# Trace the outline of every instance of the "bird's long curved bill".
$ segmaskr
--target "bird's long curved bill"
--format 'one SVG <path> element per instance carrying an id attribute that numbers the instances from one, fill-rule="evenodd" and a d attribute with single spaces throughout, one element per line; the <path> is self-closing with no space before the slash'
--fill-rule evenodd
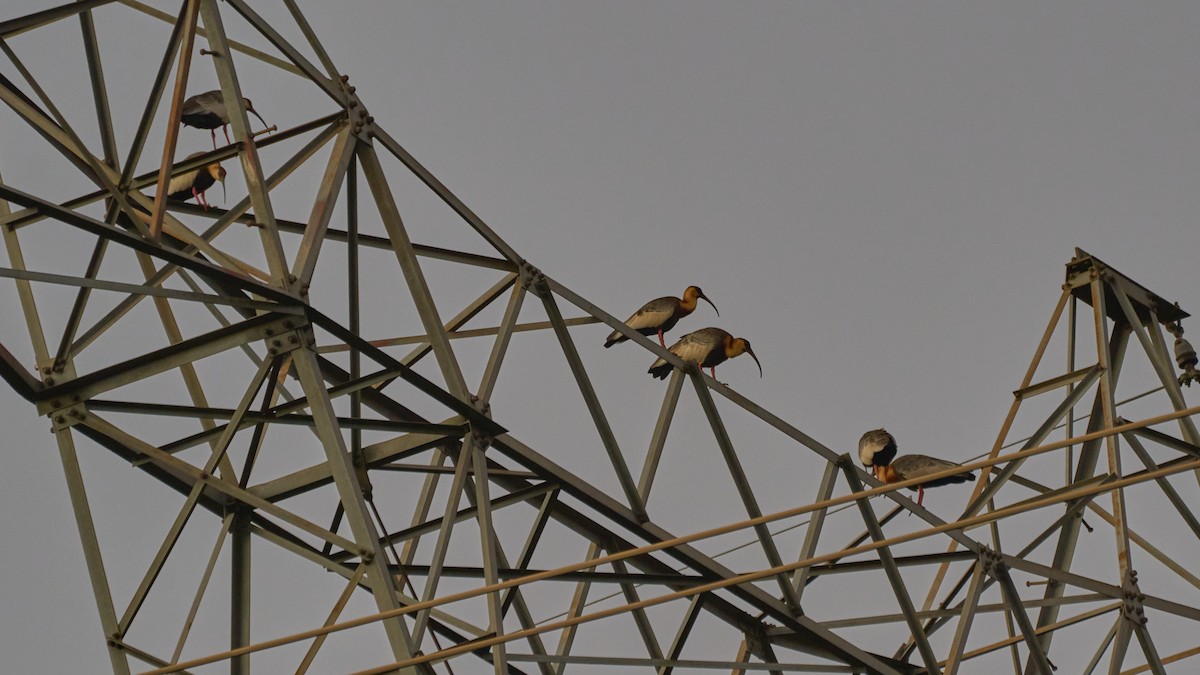
<path id="1" fill-rule="evenodd" d="M 748 354 L 753 358 L 758 366 L 760 373 L 760 379 L 763 375 L 761 364 L 756 356 L 753 351 L 748 349 L 746 352 Z"/>
<path id="2" fill-rule="evenodd" d="M 704 300 L 713 307 L 717 315 L 720 316 L 719 311 L 713 302 L 703 294 L 700 294 L 699 297 Z"/>
<path id="3" fill-rule="evenodd" d="M 265 121 L 257 112 L 252 109 L 248 109 L 248 112 L 255 115 L 260 121 L 265 129 L 268 126 Z"/>
<path id="4" fill-rule="evenodd" d="M 222 204 L 225 204 L 227 196 L 226 193 L 225 181 L 224 176 L 218 180 L 222 186 Z"/>

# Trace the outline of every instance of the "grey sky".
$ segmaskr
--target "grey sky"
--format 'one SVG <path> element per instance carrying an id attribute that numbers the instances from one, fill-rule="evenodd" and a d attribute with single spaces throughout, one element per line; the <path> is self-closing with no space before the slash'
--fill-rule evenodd
<path id="1" fill-rule="evenodd" d="M 715 324 L 751 340 L 766 372 L 760 381 L 749 358 L 719 366 L 718 378 L 838 451 L 851 451 L 863 430 L 886 425 L 905 449 L 961 460 L 989 450 L 1058 295 L 1065 263 L 1079 245 L 1193 312 L 1199 295 L 1197 215 L 1200 211 L 1200 41 L 1200 5 L 1188 2 L 677 2 L 301 2 L 308 18 L 377 120 L 528 260 L 588 299 L 622 318 L 648 299 L 700 284 L 721 310 L 719 318 L 704 304 L 673 335 Z M 106 658 L 55 447 L 45 421 L 5 386 L 0 397 L 6 439 L 0 494 L 1 577 L 0 652 L 12 673 L 90 672 Z M 496 415 L 534 447 L 580 437 L 579 451 L 552 459 L 616 491 L 574 391 L 561 389 L 568 372 L 547 336 L 514 344 L 513 371 L 497 393 Z M 687 443 L 708 433 L 693 392 L 686 391 L 651 510 L 669 528 L 682 533 L 742 518 L 713 448 L 694 458 Z M 587 364 L 602 371 L 600 395 L 626 417 L 616 432 L 625 445 L 644 449 L 663 386 L 643 373 L 653 358 L 631 345 L 600 349 L 607 328 L 591 327 L 574 333 Z M 808 502 L 822 469 L 814 456 L 780 456 L 789 445 L 743 419 L 730 425 L 766 511 Z M 6 107 L 0 113 L 0 173 L 18 187 L 49 181 L 62 166 Z M 303 107 L 303 90 L 260 67 L 242 82 L 263 117 L 282 128 L 328 111 Z M 466 229 L 410 182 L 396 187 L 416 241 L 447 245 L 467 243 Z M 97 451 L 84 458 L 96 511 L 138 510 L 128 501 L 129 469 Z M 1 341 L 28 351 L 14 286 L 0 283 Z M 106 47 L 132 60 L 141 30 L 159 31 L 148 59 L 156 59 L 167 28 L 139 17 L 124 43 Z M 935 513 L 952 518 L 970 491 L 951 487 L 926 496 Z M 18 37 L 11 44 L 21 57 L 47 68 L 53 45 Z M 415 332 L 381 305 L 378 337 Z M 134 518 L 101 534 L 137 548 Z M 303 219 L 311 202 L 303 187 L 289 186 L 299 198 L 290 215 Z M 0 10 L 0 21 L 43 5 L 19 1 Z M 288 630 L 263 618 L 255 637 L 270 637 Z M 207 148 L 207 134 L 184 134 L 189 150 Z M 732 659 L 736 644 L 712 645 L 712 658 Z M 431 283 L 452 294 L 454 280 L 431 270 Z M 1181 560 L 1200 556 L 1193 541 L 1176 543 Z M 63 67 L 82 68 L 77 48 L 61 58 Z M 141 88 L 119 105 L 140 111 Z M 85 261 L 91 243 L 63 254 Z M 196 82 L 215 83 L 211 70 L 197 71 Z M 245 193 L 231 182 L 231 203 Z"/>

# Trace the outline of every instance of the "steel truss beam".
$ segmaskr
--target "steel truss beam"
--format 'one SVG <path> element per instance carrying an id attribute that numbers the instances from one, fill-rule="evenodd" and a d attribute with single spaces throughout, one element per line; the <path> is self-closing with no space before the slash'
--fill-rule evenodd
<path id="1" fill-rule="evenodd" d="M 1189 535 L 1200 539 L 1193 492 L 1168 477 L 1200 466 L 1200 438 L 1174 373 L 1162 329 L 1187 314 L 1081 250 L 1068 265 L 1066 284 L 987 460 L 971 464 L 982 476 L 958 519 L 946 521 L 864 474 L 845 457 L 782 418 L 697 370 L 528 262 L 370 116 L 293 0 L 282 0 L 287 31 L 242 0 L 184 0 L 174 16 L 134 1 L 85 0 L 0 22 L 0 45 L 24 85 L 0 77 L 0 100 L 74 168 L 89 192 L 60 203 L 30 190 L 21 173 L 0 184 L 0 229 L 9 258 L 0 275 L 15 285 L 34 363 L 25 364 L 0 342 L 0 376 L 52 423 L 112 670 L 131 673 L 130 656 L 164 674 L 227 658 L 233 673 L 251 672 L 251 654 L 302 638 L 253 635 L 255 541 L 267 542 L 305 564 L 334 573 L 336 601 L 317 607 L 299 674 L 335 649 L 328 633 L 374 623 L 395 662 L 361 672 L 433 672 L 436 664 L 469 653 L 476 669 L 520 674 L 525 663 L 548 675 L 577 664 L 670 673 L 679 668 L 782 672 L 967 672 L 991 653 L 1024 644 L 1027 672 L 1049 672 L 1054 632 L 1120 609 L 1122 616 L 1095 650 L 1088 671 L 1109 655 L 1110 671 L 1119 672 L 1131 650 L 1155 673 L 1187 651 L 1164 657 L 1143 611 L 1152 608 L 1163 621 L 1200 621 L 1195 603 L 1140 592 L 1131 558 L 1200 587 L 1200 579 L 1132 528 L 1124 490 L 1154 491 L 1179 514 Z M 520 372 L 506 363 L 511 343 L 531 331 L 550 331 L 571 371 L 561 390 L 577 391 L 620 487 L 619 498 L 556 461 L 576 438 L 535 449 L 519 440 L 491 410 L 502 376 Z M 647 506 L 677 409 L 698 404 L 742 506 L 725 527 L 681 537 L 653 519 L 673 505 Z M 75 444 L 96 444 L 179 494 L 150 561 L 104 560 Z M 574 330 L 598 322 L 673 365 L 637 480 L 613 429 L 623 422 L 607 409 Z M 158 66 L 131 142 L 123 146 L 113 132 L 119 64 L 104 64 L 96 13 L 133 9 L 171 23 L 165 51 L 145 55 Z M 818 488 L 785 514 L 762 514 L 754 471 L 724 424 L 730 406 L 802 454 L 822 476 Z M 78 15 L 89 85 L 72 100 L 53 101 L 6 40 Z M 247 70 L 265 65 L 297 76 L 326 108 L 303 123 L 260 138 L 250 132 L 240 83 Z M 160 574 L 201 517 L 220 523 L 193 569 L 196 593 L 179 611 L 180 633 L 166 644 L 144 644 L 134 632 L 146 621 Z M 192 69 L 211 66 L 229 106 L 235 142 L 189 160 L 173 161 L 184 132 L 176 123 Z M 485 255 L 421 243 L 422 223 L 406 222 L 383 152 L 459 215 L 465 229 L 496 253 Z M 164 187 L 170 178 L 220 160 L 236 160 L 247 194 L 228 210 L 167 202 Z M 1170 413 L 1133 422 L 1119 416 L 1116 392 L 1131 347 L 1144 351 Z M 870 609 L 834 620 L 811 597 L 869 575 L 887 579 L 900 613 Z M 56 260 L 26 260 L 20 239 L 48 227 L 66 232 L 93 252 L 81 270 Z M 638 652 L 603 657 L 576 653 L 589 621 L 616 616 L 638 634 Z M 107 352 L 98 339 L 131 322 L 134 306 L 151 297 L 166 342 Z M 228 644 L 200 644 L 196 624 L 220 574 L 228 574 Z M 429 258 L 493 276 L 454 307 L 423 266 Z M 757 569 L 736 570 L 699 542 L 717 531 L 741 534 L 763 554 Z M 275 213 L 284 179 L 318 174 L 298 221 Z M 732 660 L 688 658 L 702 625 L 740 647 Z M 418 319 L 412 326 L 369 340 L 383 303 L 403 303 Z M 1067 370 L 1036 376 L 1068 305 Z M 911 641 L 892 658 L 893 642 L 840 636 L 839 629 L 878 625 L 902 631 Z M 865 529 L 848 544 L 830 548 L 827 535 L 852 501 Z M 1092 578 L 1073 563 L 1082 551 L 1112 557 L 1122 579 Z M 1058 451 L 1069 468 L 1061 483 L 1029 472 L 1027 459 Z M 798 552 L 782 551 L 776 520 L 809 516 Z M 400 271 L 404 288 L 378 289 L 366 251 L 385 251 L 388 272 Z M 1001 454 L 1019 412 L 1032 412 L 1036 430 L 1015 453 Z M 188 398 L 147 396 L 149 379 L 175 370 Z M 162 160 L 152 168 L 140 162 L 161 111 L 167 115 Z M 68 309 L 37 307 L 35 290 L 47 284 L 74 289 Z M 61 111 L 95 114 L 99 148 L 89 148 Z M 115 251 L 135 254 L 144 284 L 113 280 Z M 937 568 L 923 607 L 913 603 L 911 570 Z M 360 200 L 369 199 L 387 236 L 359 232 Z M 1042 598 L 1022 598 L 1010 569 L 1047 582 Z M 232 224 L 256 225 L 255 250 L 233 252 Z M 1082 539 L 1078 528 L 1089 511 L 1115 536 Z M 378 614 L 344 618 L 354 594 L 368 594 Z M 1006 633 L 989 633 L 979 614 L 1002 611 L 1012 624 Z M 1092 397 L 1086 433 L 1073 439 L 1073 409 Z M 1095 340 L 1096 363 L 1075 367 L 1076 340 Z M 228 39 L 226 23 L 258 36 L 269 52 Z M 84 322 L 105 292 L 125 296 L 92 324 Z M 617 606 L 593 609 L 595 584 L 614 588 Z M 888 533 L 899 513 L 917 514 L 918 532 Z M 546 321 L 521 321 L 530 290 L 546 313 Z M 129 597 L 113 597 L 108 576 L 131 573 Z M 538 563 L 568 549 L 581 561 L 552 570 Z M 478 597 L 477 625 L 447 601 Z M 317 306 L 321 284 L 329 285 L 345 305 Z M 469 363 L 461 340 L 480 340 L 485 358 Z M 662 624 L 648 608 L 674 601 L 677 614 Z M 1048 566 L 1028 558 L 1051 539 L 1056 545 Z M 944 593 L 941 584 L 955 562 L 970 566 Z M 1009 527 L 1025 513 L 1044 514 L 1041 527 Z M 879 494 L 895 505 L 881 518 L 868 501 Z M 146 435 L 150 418 L 170 430 L 165 440 Z M 1166 421 L 1179 424 L 1179 438 L 1146 426 Z M 1075 323 L 1078 302 L 1092 306 L 1092 322 Z M 1060 620 L 1064 605 L 1101 605 Z M 563 612 L 547 620 L 533 614 L 547 602 Z M 944 653 L 929 637 L 952 626 Z M 986 524 L 994 540 L 986 547 L 972 532 Z M 194 60 L 192 42 L 206 39 L 205 59 Z M 394 494 L 415 496 L 399 514 Z M 208 656 L 180 663 L 185 648 Z M 290 154 L 279 150 L 292 138 L 302 147 Z M 200 330 L 196 313 L 217 322 Z M 1067 440 L 1048 440 L 1064 424 Z M 299 461 L 298 443 L 315 453 Z M 681 396 L 686 378 L 697 397 Z M 850 493 L 838 493 L 839 471 Z"/>

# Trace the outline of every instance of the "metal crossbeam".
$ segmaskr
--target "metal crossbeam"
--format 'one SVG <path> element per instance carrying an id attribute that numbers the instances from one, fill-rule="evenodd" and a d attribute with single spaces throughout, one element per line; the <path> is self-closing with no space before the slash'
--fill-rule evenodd
<path id="1" fill-rule="evenodd" d="M 25 330 L 33 363 L 0 331 L 0 378 L 51 422 L 102 631 L 96 636 L 114 673 L 134 673 L 131 661 L 166 674 L 227 660 L 233 674 L 260 669 L 257 653 L 308 639 L 295 672 L 311 672 L 340 657 L 330 633 L 368 626 L 391 661 L 360 673 L 484 672 L 556 675 L 580 666 L 668 674 L 682 669 L 745 672 L 965 672 L 1024 647 L 1024 672 L 1050 672 L 1052 661 L 1121 673 L 1127 656 L 1146 662 L 1125 672 L 1155 672 L 1190 654 L 1158 628 L 1200 619 L 1189 597 L 1140 592 L 1132 562 L 1199 589 L 1200 579 L 1147 530 L 1128 526 L 1144 506 L 1132 495 L 1153 494 L 1183 519 L 1178 535 L 1200 540 L 1195 487 L 1170 477 L 1200 470 L 1200 436 L 1175 373 L 1163 329 L 1177 333 L 1187 313 L 1082 250 L 1067 264 L 1065 284 L 990 452 L 956 470 L 980 470 L 978 482 L 956 519 L 945 521 L 899 491 L 917 483 L 882 485 L 833 448 L 676 356 L 525 259 L 372 116 L 294 0 L 272 15 L 243 0 L 182 0 L 173 15 L 132 0 L 83 0 L 0 21 L 0 49 L 15 75 L 0 75 L 0 99 L 75 179 L 70 198 L 48 197 L 17 161 L 0 185 L 0 230 L 8 261 L 0 280 L 14 286 L 19 305 L 0 330 Z M 86 478 L 76 445 L 100 448 L 124 462 L 141 482 L 166 485 L 173 499 L 143 561 L 102 547 L 88 492 L 109 487 Z M 673 532 L 662 523 L 678 521 L 660 487 L 646 508 L 657 478 L 680 470 L 666 444 L 677 414 L 694 406 L 723 461 L 713 469 L 737 497 L 723 524 L 703 532 Z M 552 393 L 580 406 L 591 426 L 534 448 L 509 417 L 525 379 L 511 347 L 535 333 L 553 340 L 569 368 Z M 599 323 L 673 366 L 652 430 L 624 417 L 587 357 L 594 344 L 577 333 Z M 289 636 L 259 635 L 249 617 L 270 616 L 271 604 L 251 582 L 279 557 L 257 554 L 261 541 L 290 562 L 324 572 L 333 583 L 314 590 L 307 630 Z M 762 476 L 726 424 L 729 407 L 820 481 L 785 511 L 763 514 Z M 44 65 L 19 59 L 8 38 L 78 17 L 87 85 L 62 93 L 37 79 Z M 101 62 L 109 14 L 133 11 L 164 21 L 161 40 L 141 52 L 153 72 L 130 107 L 131 137 L 114 132 L 131 78 L 119 61 Z M 226 103 L 235 142 L 176 162 L 194 133 L 177 124 L 195 72 L 211 69 Z M 318 103 L 295 112 L 303 122 L 272 133 L 250 131 L 242 88 L 263 70 L 288 72 Z M 223 160 L 241 168 L 240 197 L 228 210 L 168 200 L 169 181 Z M 426 225 L 408 201 L 412 187 L 433 196 L 461 220 L 462 250 L 421 241 Z M 870 580 L 889 584 L 898 605 L 826 608 L 813 599 Z M 183 624 L 144 644 L 139 627 L 158 620 L 166 570 L 180 574 L 188 596 L 169 619 Z M 1156 397 L 1131 397 L 1162 414 L 1120 417 L 1118 390 L 1127 368 L 1162 386 Z M 633 648 L 612 656 L 582 653 L 601 618 L 633 636 Z M 1056 632 L 1120 610 L 1112 630 L 1051 653 Z M 585 436 L 607 455 L 608 476 L 582 475 L 563 461 Z M 21 239 L 64 234 L 79 256 L 27 256 Z M 275 213 L 284 181 L 307 191 L 296 221 Z M 216 640 L 197 627 L 204 605 L 228 620 L 228 632 Z M 58 307 L 35 302 L 41 287 L 65 288 L 71 300 Z M 711 643 L 739 645 L 729 661 L 697 657 Z M 148 334 L 137 306 L 148 297 L 162 333 Z M 1010 569 L 1047 586 L 1023 599 Z M 1108 561 L 1121 578 L 1084 570 L 1083 557 Z M 1091 398 L 1086 432 L 1076 437 L 1074 410 Z M 914 579 L 934 576 L 921 607 L 912 601 Z M 1077 343 L 1096 345 L 1096 361 L 1076 366 Z M 1037 426 L 1027 439 L 1008 438 L 1019 417 Z M 737 567 L 727 556 L 748 546 L 762 553 Z M 830 545 L 830 535 L 847 518 L 863 520 Z M 530 291 L 546 316 L 522 317 Z M 737 536 L 736 547 L 716 552 L 715 536 Z M 383 232 L 361 232 L 367 213 L 377 216 Z M 370 600 L 373 615 L 355 614 L 356 596 Z M 1042 362 L 1062 346 L 1064 370 Z M 1081 537 L 1085 515 L 1104 535 Z M 647 449 L 635 477 L 630 448 Z M 912 636 L 898 652 L 887 630 Z M 1030 559 L 1053 540 L 1046 564 Z M 889 509 L 875 514 L 874 496 L 885 496 Z M 1091 605 L 1060 620 L 1064 606 Z M 975 534 L 986 525 L 991 548 Z"/>

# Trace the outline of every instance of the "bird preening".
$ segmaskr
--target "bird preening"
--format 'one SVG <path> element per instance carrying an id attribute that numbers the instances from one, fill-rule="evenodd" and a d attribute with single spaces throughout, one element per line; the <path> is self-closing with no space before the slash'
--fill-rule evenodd
<path id="1" fill-rule="evenodd" d="M 226 171 L 217 161 L 182 173 L 171 178 L 167 188 L 167 197 L 172 200 L 185 201 L 193 198 L 207 210 L 209 205 L 204 193 L 217 182 L 221 183 L 224 197 L 224 182 Z M 205 153 L 192 153 L 187 159 L 198 157 Z"/>
<path id="2" fill-rule="evenodd" d="M 697 308 L 698 300 L 702 299 L 709 303 L 720 316 L 717 308 L 698 286 L 687 286 L 681 298 L 666 296 L 649 301 L 626 320 L 625 324 L 639 333 L 646 336 L 657 334 L 660 344 L 666 349 L 664 333 L 672 329 L 680 319 L 689 315 Z M 604 342 L 605 349 L 630 338 L 614 330 Z"/>
<path id="3" fill-rule="evenodd" d="M 213 90 L 189 97 L 183 103 L 181 114 L 181 121 L 183 125 L 210 130 L 213 146 L 216 150 L 215 139 L 215 130 L 220 127 L 225 135 L 227 144 L 231 143 L 226 126 L 230 123 L 229 111 L 220 90 Z M 266 122 L 254 109 L 250 99 L 243 98 L 243 104 L 247 112 L 254 114 L 266 128 Z"/>
<path id="4" fill-rule="evenodd" d="M 715 380 L 715 367 L 729 359 L 747 353 L 755 360 L 762 377 L 762 368 L 748 341 L 743 338 L 736 338 L 722 329 L 710 327 L 687 334 L 670 347 L 669 351 L 684 361 L 697 364 L 702 368 L 709 368 Z M 658 358 L 647 371 L 653 376 L 664 380 L 674 367 L 664 359 Z"/>
<path id="5" fill-rule="evenodd" d="M 881 472 L 895 457 L 897 453 L 897 447 L 894 437 L 884 429 L 882 428 L 865 432 L 859 442 L 859 459 L 866 470 L 872 471 L 877 479 L 882 480 Z"/>

